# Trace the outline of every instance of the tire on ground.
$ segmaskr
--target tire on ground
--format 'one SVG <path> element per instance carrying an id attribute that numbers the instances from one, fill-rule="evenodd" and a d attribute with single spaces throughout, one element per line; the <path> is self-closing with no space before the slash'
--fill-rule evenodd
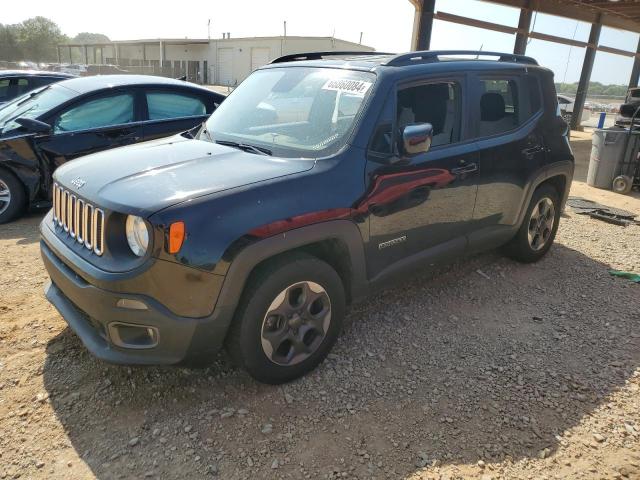
<path id="1" fill-rule="evenodd" d="M 515 260 L 526 263 L 530 263 L 538 261 L 547 253 L 554 241 L 557 232 L 560 216 L 560 197 L 558 191 L 552 186 L 548 184 L 543 184 L 537 188 L 534 192 L 521 225 L 515 236 L 503 248 L 505 254 Z M 533 210 L 538 204 L 545 197 L 551 200 L 554 208 L 554 220 L 550 235 L 541 249 L 535 250 L 530 244 L 528 237 L 530 221 Z"/>
<path id="2" fill-rule="evenodd" d="M 26 206 L 26 193 L 23 185 L 17 177 L 10 172 L 0 168 L 0 195 L 5 189 L 8 189 L 10 195 L 8 205 L 0 197 L 0 224 L 6 223 L 22 215 Z"/>
<path id="3" fill-rule="evenodd" d="M 254 378 L 262 383 L 277 384 L 284 383 L 297 378 L 314 369 L 327 355 L 337 340 L 342 326 L 346 305 L 344 286 L 337 272 L 327 263 L 308 254 L 295 252 L 277 257 L 260 266 L 251 276 L 245 288 L 225 343 L 227 351 L 235 363 L 243 368 Z M 284 366 L 273 362 L 267 355 L 262 345 L 262 328 L 268 310 L 278 295 L 292 285 L 304 281 L 316 283 L 321 286 L 329 297 L 330 307 L 330 322 L 325 335 L 318 347 L 309 357 L 294 365 Z"/>

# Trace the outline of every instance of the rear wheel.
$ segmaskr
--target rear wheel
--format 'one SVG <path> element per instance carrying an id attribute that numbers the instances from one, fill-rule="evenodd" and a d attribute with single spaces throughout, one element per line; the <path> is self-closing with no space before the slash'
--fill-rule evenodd
<path id="1" fill-rule="evenodd" d="M 620 175 L 613 180 L 612 185 L 612 190 L 617 193 L 623 194 L 627 194 L 631 192 L 633 185 L 633 181 L 631 177 L 624 175 Z"/>
<path id="2" fill-rule="evenodd" d="M 0 168 L 0 224 L 8 222 L 20 216 L 24 211 L 26 203 L 26 197 L 23 185 L 13 174 Z"/>
<path id="3" fill-rule="evenodd" d="M 341 279 L 332 267 L 317 258 L 304 254 L 294 254 L 266 263 L 253 275 L 244 293 L 227 341 L 227 349 L 235 362 L 244 368 L 257 380 L 265 383 L 278 384 L 293 380 L 314 369 L 326 356 L 334 344 L 341 329 L 345 308 L 345 295 Z"/>
<path id="4" fill-rule="evenodd" d="M 513 259 L 523 262 L 528 263 L 537 261 L 545 255 L 553 243 L 557 231 L 560 214 L 560 204 L 558 192 L 551 185 L 542 185 L 533 194 L 523 222 L 514 238 L 505 246 L 505 253 Z"/>

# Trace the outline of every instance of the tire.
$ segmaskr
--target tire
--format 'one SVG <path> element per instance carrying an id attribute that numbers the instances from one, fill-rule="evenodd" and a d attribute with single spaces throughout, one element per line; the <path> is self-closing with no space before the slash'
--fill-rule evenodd
<path id="1" fill-rule="evenodd" d="M 540 260 L 547 252 L 553 243 L 557 232 L 560 216 L 560 203 L 558 191 L 550 185 L 541 185 L 534 192 L 522 223 L 516 235 L 504 248 L 505 254 L 515 260 L 525 263 L 531 263 Z M 551 212 L 544 209 L 551 206 Z M 543 217 L 548 219 L 543 221 Z M 530 229 L 532 234 L 530 237 Z"/>
<path id="2" fill-rule="evenodd" d="M 0 224 L 6 223 L 22 215 L 26 206 L 26 196 L 23 184 L 10 172 L 6 170 L 0 169 Z"/>
<path id="3" fill-rule="evenodd" d="M 341 279 L 334 269 L 323 261 L 304 253 L 295 253 L 270 260 L 253 273 L 244 291 L 226 342 L 226 348 L 235 363 L 245 369 L 254 379 L 267 384 L 280 384 L 299 378 L 316 367 L 329 353 L 340 333 L 345 312 L 345 293 Z"/>
<path id="4" fill-rule="evenodd" d="M 612 185 L 612 190 L 617 193 L 622 194 L 627 194 L 631 192 L 633 185 L 633 181 L 631 177 L 624 175 L 620 175 L 613 180 Z"/>

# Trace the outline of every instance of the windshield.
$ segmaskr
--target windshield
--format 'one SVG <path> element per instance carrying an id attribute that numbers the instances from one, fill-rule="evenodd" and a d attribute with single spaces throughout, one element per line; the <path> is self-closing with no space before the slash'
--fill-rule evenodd
<path id="1" fill-rule="evenodd" d="M 214 141 L 241 143 L 268 149 L 278 156 L 315 158 L 336 152 L 343 146 L 352 130 L 357 116 L 375 80 L 373 73 L 323 68 L 290 67 L 259 70 L 250 75 L 215 111 L 207 122 L 207 134 L 201 138 L 210 138 Z"/>
<path id="2" fill-rule="evenodd" d="M 0 134 L 4 134 L 21 127 L 14 120 L 18 118 L 35 118 L 79 94 L 74 91 L 59 85 L 54 84 L 45 87 L 41 89 L 30 92 L 20 97 L 0 108 Z"/>

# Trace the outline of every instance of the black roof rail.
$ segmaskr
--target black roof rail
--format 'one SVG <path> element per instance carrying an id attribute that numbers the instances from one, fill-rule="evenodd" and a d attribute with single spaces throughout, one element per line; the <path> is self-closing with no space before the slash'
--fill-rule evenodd
<path id="1" fill-rule="evenodd" d="M 439 56 L 445 56 L 467 55 L 484 56 L 498 56 L 498 61 L 507 62 L 522 63 L 534 65 L 538 65 L 537 61 L 531 57 L 509 53 L 484 51 L 462 50 L 430 50 L 426 51 L 418 51 L 397 55 L 382 64 L 388 66 L 399 66 L 408 65 L 416 63 L 430 63 L 440 61 Z"/>
<path id="2" fill-rule="evenodd" d="M 271 64 L 295 61 L 316 60 L 331 56 L 343 56 L 347 55 L 358 56 L 380 56 L 397 55 L 393 53 L 365 51 L 326 51 L 322 52 L 313 52 L 289 54 L 276 58 L 270 62 Z"/>

